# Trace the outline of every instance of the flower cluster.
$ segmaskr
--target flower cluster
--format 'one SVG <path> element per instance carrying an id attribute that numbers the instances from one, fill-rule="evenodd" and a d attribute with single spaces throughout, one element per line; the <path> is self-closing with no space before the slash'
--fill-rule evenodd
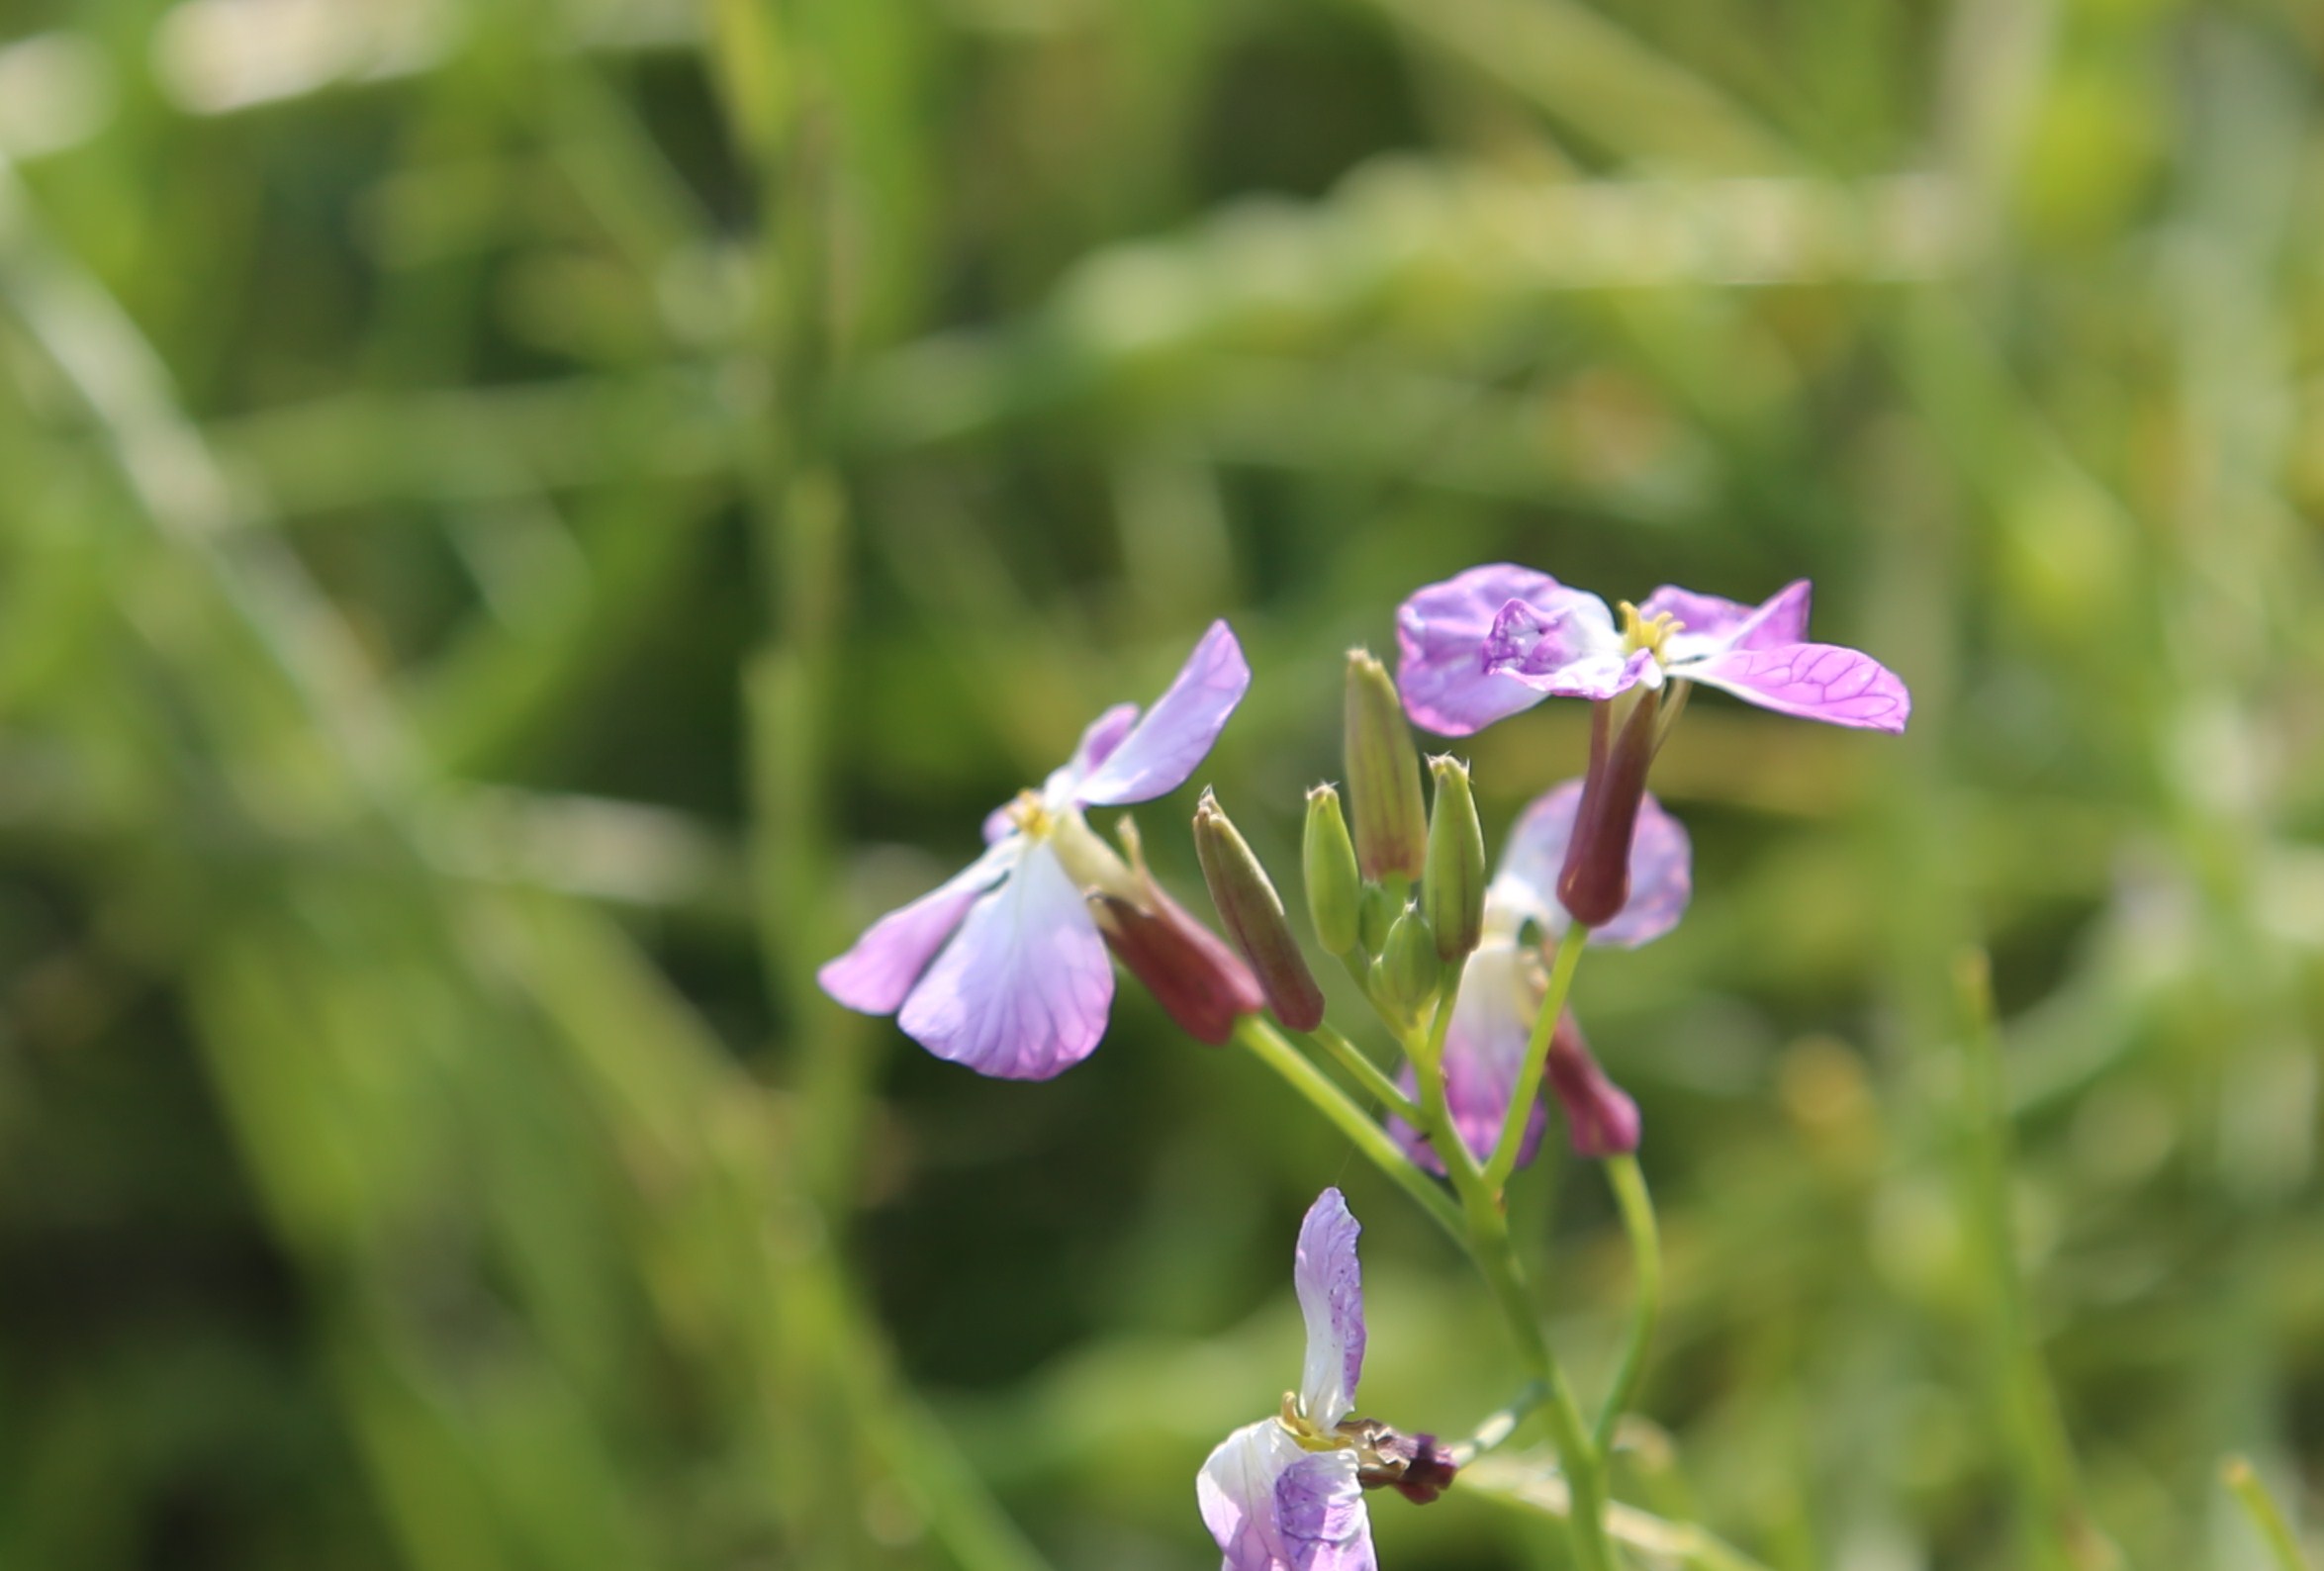
<path id="1" fill-rule="evenodd" d="M 1565 999 L 1584 946 L 1634 948 L 1671 930 L 1693 890 L 1688 833 L 1645 789 L 1650 767 L 1697 684 L 1765 708 L 1844 726 L 1901 732 L 1910 707 L 1905 684 L 1867 654 L 1806 639 L 1810 586 L 1797 582 L 1756 607 L 1666 586 L 1619 609 L 1534 570 L 1500 563 L 1421 589 L 1399 608 L 1396 676 L 1359 649 L 1348 656 L 1345 716 L 1347 808 L 1333 786 L 1311 792 L 1301 859 L 1312 929 L 1405 1055 L 1393 1080 L 1326 1020 L 1329 1006 L 1270 876 L 1207 788 L 1192 818 L 1195 848 L 1225 938 L 1193 919 L 1152 878 L 1126 815 L 1114 850 L 1087 823 L 1084 809 L 1146 802 L 1186 784 L 1222 732 L 1252 679 L 1231 629 L 1215 622 L 1150 711 L 1122 703 L 1095 719 L 1067 763 L 986 818 L 984 853 L 954 878 L 879 920 L 818 974 L 827 993 L 850 1008 L 886 1015 L 935 1055 L 1000 1078 L 1046 1079 L 1087 1057 L 1105 1028 L 1114 986 L 1109 952 L 1191 1035 L 1216 1045 L 1240 1033 L 1446 1223 L 1499 1216 L 1501 1182 L 1535 1155 L 1554 1101 L 1580 1157 L 1625 1159 L 1640 1143 L 1639 1109 L 1599 1067 Z M 1352 1414 L 1365 1341 L 1354 1221 L 1337 1190 L 1325 1190 L 1302 1224 L 1293 1279 L 1309 1332 L 1304 1379 L 1276 1414 L 1233 1432 L 1200 1468 L 1197 1500 L 1230 1571 L 1366 1571 L 1375 1564 L 1363 1491 L 1387 1487 L 1424 1504 L 1452 1482 L 1455 1452 Z M 1410 725 L 1465 737 L 1548 696 L 1592 702 L 1587 770 L 1529 803 L 1490 870 L 1467 765 L 1447 756 L 1421 763 Z M 1330 1055 L 1389 1115 L 1376 1124 L 1260 1014 Z M 1594 1479 L 1590 1454 L 1561 1448 L 1580 1518 Z M 1481 1224 L 1470 1250 L 1507 1249 L 1506 1229 Z M 1449 1182 L 1467 1209 L 1450 1208 L 1427 1172 Z"/>

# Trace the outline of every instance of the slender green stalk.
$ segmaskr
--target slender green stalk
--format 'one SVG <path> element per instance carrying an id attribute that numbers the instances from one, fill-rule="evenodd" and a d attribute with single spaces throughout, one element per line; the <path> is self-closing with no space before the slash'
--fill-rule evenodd
<path id="1" fill-rule="evenodd" d="M 1366 1094 L 1417 1127 L 1422 1121 L 1422 1108 L 1399 1089 L 1393 1080 L 1356 1046 L 1327 1022 L 1303 1036 L 1324 1050 L 1355 1079 Z"/>
<path id="2" fill-rule="evenodd" d="M 1461 1212 L 1362 1108 L 1267 1022 L 1257 1015 L 1245 1015 L 1238 1024 L 1237 1035 L 1244 1044 L 1341 1131 L 1362 1155 L 1417 1201 L 1428 1214 L 1457 1242 L 1466 1242 Z"/>
<path id="3" fill-rule="evenodd" d="M 1566 1002 L 1583 948 L 1588 942 L 1588 929 L 1570 923 L 1555 952 L 1547 991 L 1528 1045 L 1527 1052 L 1498 1141 L 1483 1173 L 1487 1188 L 1497 1194 L 1515 1169 L 1531 1111 L 1538 1095 L 1550 1040 Z"/>
<path id="4" fill-rule="evenodd" d="M 1694 1524 L 1676 1523 L 1637 1508 L 1618 1503 L 1607 1508 L 1607 1530 L 1613 1540 L 1654 1558 L 1657 1563 L 1676 1563 L 1707 1571 L 1769 1571 L 1766 1566 Z M 1546 1467 L 1529 1465 L 1525 1457 L 1492 1457 L 1462 1472 L 1457 1487 L 1469 1493 L 1565 1521 L 1571 1520 L 1572 1503 L 1567 1481 Z"/>
<path id="5" fill-rule="evenodd" d="M 2222 1463 L 2221 1480 L 2235 1497 L 2269 1548 L 2277 1571 L 2309 1571 L 2309 1563 L 2292 1528 L 2249 1460 L 2235 1455 Z"/>
<path id="6" fill-rule="evenodd" d="M 1508 1440 L 1522 1423 L 1549 1400 L 1549 1389 L 1539 1381 L 1530 1381 L 1510 1401 L 1481 1422 L 1470 1436 L 1448 1448 L 1455 1467 L 1467 1468 L 1481 1455 L 1497 1448 Z"/>
<path id="7" fill-rule="evenodd" d="M 1662 1293 L 1661 1262 L 1657 1223 L 1651 1197 L 1633 1155 L 1626 1154 L 1608 1158 L 1604 1166 L 1619 1207 L 1631 1249 L 1635 1279 L 1635 1300 L 1631 1325 L 1618 1372 L 1594 1431 L 1594 1441 L 1602 1459 L 1611 1457 L 1615 1432 L 1642 1377 L 1646 1356 L 1659 1315 Z"/>

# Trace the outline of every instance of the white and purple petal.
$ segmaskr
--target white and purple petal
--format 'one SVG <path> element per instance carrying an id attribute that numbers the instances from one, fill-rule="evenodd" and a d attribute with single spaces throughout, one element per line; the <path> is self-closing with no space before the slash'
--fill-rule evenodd
<path id="1" fill-rule="evenodd" d="M 1673 665 L 1733 649 L 1757 649 L 1804 640 L 1810 612 L 1811 584 L 1801 579 L 1755 607 L 1667 585 L 1657 589 L 1639 608 L 1641 617 L 1649 621 L 1661 613 L 1673 616 L 1681 626 L 1665 649 Z"/>
<path id="2" fill-rule="evenodd" d="M 1609 699 L 1642 681 L 1658 684 L 1661 674 L 1650 651 L 1628 651 L 1601 601 L 1577 594 L 1554 616 L 1545 616 L 1525 601 L 1511 601 L 1496 617 L 1483 645 L 1485 671 L 1549 695 Z"/>
<path id="3" fill-rule="evenodd" d="M 1397 610 L 1399 652 L 1398 687 L 1408 716 L 1420 726 L 1442 735 L 1469 735 L 1538 702 L 1541 694 L 1522 683 L 1487 672 L 1484 649 L 1499 614 L 1514 601 L 1528 605 L 1543 620 L 1555 620 L 1574 598 L 1595 599 L 1566 588 L 1549 575 L 1509 563 L 1472 568 L 1451 579 L 1419 589 Z"/>
<path id="4" fill-rule="evenodd" d="M 1087 1056 L 1103 1033 L 1113 989 L 1113 974 L 1102 939 L 1081 895 L 1050 847 L 1041 843 L 1028 848 L 1005 882 L 975 899 L 957 935 L 904 1000 L 897 1026 L 936 1055 L 997 1078 L 1049 1079 Z"/>
<path id="5" fill-rule="evenodd" d="M 1870 656 L 1843 646 L 1798 643 L 1763 649 L 1738 649 L 1687 666 L 1673 674 L 1727 692 L 1757 705 L 1780 712 L 1844 726 L 1903 732 L 1909 713 L 1910 697 L 1902 680 Z"/>
<path id="6" fill-rule="evenodd" d="M 1682 918 L 1691 897 L 1691 841 L 1684 827 L 1649 793 L 1643 799 L 1632 837 L 1629 862 L 1629 897 L 1619 914 L 1591 932 L 1591 944 L 1634 948 L 1664 935 Z M 1569 919 L 1554 895 L 1584 785 L 1572 780 L 1550 790 L 1532 802 L 1514 825 L 1488 898 L 1489 911 L 1495 904 L 1540 922 L 1553 938 L 1562 934 Z"/>
<path id="7" fill-rule="evenodd" d="M 1222 1571 L 1375 1571 L 1376 1564 L 1353 1451 L 1305 1451 L 1279 1422 L 1271 1418 L 1233 1432 L 1207 1458 L 1197 1477 L 1197 1506 L 1223 1556 Z"/>
<path id="8" fill-rule="evenodd" d="M 1077 802 L 1099 805 L 1124 805 L 1152 799 L 1180 786 L 1207 755 L 1251 683 L 1251 670 L 1229 625 L 1222 619 L 1211 624 L 1164 694 L 1111 748 L 1074 792 Z"/>
<path id="9" fill-rule="evenodd" d="M 871 1015 L 896 1012 L 945 941 L 953 935 L 978 894 L 1007 875 L 1025 847 L 1004 835 L 972 865 L 930 892 L 873 922 L 846 953 L 825 964 L 817 972 L 818 982 L 829 996 L 845 1006 Z"/>
<path id="10" fill-rule="evenodd" d="M 1361 1230 L 1337 1187 L 1325 1189 L 1303 1219 L 1295 1253 L 1294 1284 L 1306 1325 L 1307 1348 L 1300 1395 L 1304 1414 L 1321 1428 L 1329 1430 L 1351 1412 L 1365 1348 L 1366 1338 L 1356 1242 Z"/>

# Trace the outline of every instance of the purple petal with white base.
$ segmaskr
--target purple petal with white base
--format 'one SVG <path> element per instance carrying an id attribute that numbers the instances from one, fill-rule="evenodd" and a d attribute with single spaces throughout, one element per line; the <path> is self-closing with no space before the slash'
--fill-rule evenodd
<path id="1" fill-rule="evenodd" d="M 1592 597 L 1579 597 L 1588 604 L 1571 603 L 1555 618 L 1545 618 L 1526 601 L 1512 601 L 1496 618 L 1482 648 L 1486 672 L 1515 681 L 1547 695 L 1608 699 L 1646 679 L 1656 662 L 1649 650 L 1627 651 L 1603 603 Z"/>
<path id="2" fill-rule="evenodd" d="M 1803 579 L 1792 584 L 1756 607 L 1671 586 L 1659 587 L 1638 609 L 1646 622 L 1666 613 L 1676 619 L 1680 627 L 1667 648 L 1673 664 L 1734 649 L 1759 649 L 1800 642 L 1805 638 L 1810 609 L 1811 584 Z"/>
<path id="3" fill-rule="evenodd" d="M 1352 1451 L 1310 1452 L 1303 1449 L 1278 1421 L 1269 1418 L 1234 1432 L 1210 1454 L 1197 1477 L 1198 1509 L 1223 1554 L 1222 1571 L 1375 1571 L 1376 1561 Z"/>
<path id="4" fill-rule="evenodd" d="M 1478 1162 L 1488 1159 L 1499 1139 L 1542 995 L 1514 939 L 1488 939 L 1464 964 L 1459 996 L 1447 1028 L 1442 1061 L 1447 1110 L 1456 1133 Z M 1401 1119 L 1391 1117 L 1388 1133 L 1427 1170 L 1441 1174 L 1445 1170 L 1441 1156 L 1421 1134 Z M 1537 1101 L 1529 1115 L 1517 1161 L 1520 1167 L 1532 1161 L 1546 1127 L 1546 1108 Z M 1417 1079 L 1408 1065 L 1399 1082 L 1409 1096 L 1417 1091 Z"/>
<path id="5" fill-rule="evenodd" d="M 1902 732 L 1908 717 L 1911 699 L 1902 680 L 1867 654 L 1843 646 L 1798 643 L 1758 650 L 1739 649 L 1677 669 L 1672 674 L 1722 690 L 1764 708 L 1843 726 Z"/>
<path id="6" fill-rule="evenodd" d="M 1641 804 L 1629 856 L 1629 897 L 1619 914 L 1591 932 L 1589 943 L 1633 949 L 1665 934 L 1682 918 L 1691 897 L 1691 841 L 1685 828 L 1648 793 Z M 1489 898 L 1511 905 L 1532 904 L 1524 913 L 1542 923 L 1552 937 L 1561 936 L 1570 919 L 1554 896 L 1584 783 L 1573 780 L 1553 788 L 1531 803 L 1514 827 Z"/>
<path id="7" fill-rule="evenodd" d="M 1482 650 L 1498 616 L 1513 601 L 1528 604 L 1542 620 L 1556 620 L 1574 598 L 1594 599 L 1564 587 L 1546 574 L 1507 563 L 1475 568 L 1418 591 L 1398 608 L 1397 625 L 1400 656 L 1396 682 L 1407 713 L 1415 723 L 1444 736 L 1469 735 L 1538 702 L 1541 694 L 1521 683 L 1486 672 Z"/>
<path id="8" fill-rule="evenodd" d="M 1007 874 L 1022 848 L 996 845 L 968 868 L 927 894 L 884 915 L 869 927 L 849 951 L 821 967 L 816 977 L 826 993 L 844 1006 L 869 1014 L 889 1014 L 901 1005 L 938 950 L 959 926 L 978 894 Z"/>
<path id="9" fill-rule="evenodd" d="M 1047 844 L 1027 848 L 1008 881 L 976 898 L 956 936 L 904 1001 L 896 1020 L 900 1028 L 936 1055 L 997 1078 L 1048 1079 L 1086 1057 L 1102 1034 L 1113 989 L 1113 975 L 1102 939 L 1078 889 Z"/>
<path id="10" fill-rule="evenodd" d="M 1366 1341 L 1356 1242 L 1361 1230 L 1337 1188 L 1327 1188 L 1311 1207 L 1302 1224 L 1295 1255 L 1295 1286 L 1307 1329 L 1307 1349 L 1301 1391 L 1301 1407 L 1308 1418 L 1327 1431 L 1351 1412 Z"/>
<path id="11" fill-rule="evenodd" d="M 1213 622 L 1169 688 L 1080 785 L 1075 794 L 1078 801 L 1098 805 L 1126 805 L 1162 795 L 1183 783 L 1210 750 L 1250 684 L 1251 671 L 1227 622 Z"/>

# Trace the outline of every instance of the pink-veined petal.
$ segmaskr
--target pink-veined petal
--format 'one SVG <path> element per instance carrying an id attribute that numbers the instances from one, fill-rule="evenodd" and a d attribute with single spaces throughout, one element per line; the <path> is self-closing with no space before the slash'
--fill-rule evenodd
<path id="1" fill-rule="evenodd" d="M 1464 965 L 1460 992 L 1446 1032 L 1443 1061 L 1447 1109 L 1457 1135 L 1478 1162 L 1488 1159 L 1499 1138 L 1542 994 L 1513 938 L 1488 938 Z M 1422 1166 L 1437 1174 L 1445 1171 L 1441 1157 L 1422 1135 L 1399 1118 L 1391 1118 L 1389 1132 Z M 1546 1110 L 1537 1100 L 1530 1114 L 1520 1150 L 1519 1166 L 1532 1161 L 1546 1125 Z M 1408 1066 L 1399 1081 L 1408 1095 L 1416 1093 L 1417 1080 Z"/>
<path id="2" fill-rule="evenodd" d="M 927 894 L 877 919 L 846 953 L 825 964 L 816 974 L 825 993 L 846 1007 L 870 1014 L 894 1013 L 981 891 L 1005 876 L 1023 849 L 1022 843 L 1003 837 L 968 868 Z"/>
<path id="3" fill-rule="evenodd" d="M 1643 798 L 1632 838 L 1629 862 L 1629 896 L 1620 913 L 1591 933 L 1591 944 L 1634 948 L 1666 934 L 1682 918 L 1691 897 L 1691 841 L 1684 827 L 1649 793 Z M 1584 784 L 1574 780 L 1551 789 L 1531 803 L 1514 826 L 1488 900 L 1521 907 L 1522 915 L 1541 921 L 1552 937 L 1561 935 L 1569 919 L 1554 897 Z"/>
<path id="4" fill-rule="evenodd" d="M 1049 1079 L 1087 1056 L 1104 1030 L 1114 981 L 1104 944 L 1079 892 L 1049 846 L 1028 848 L 1006 882 L 976 898 L 955 937 L 904 1001 L 897 1026 L 937 1056 L 1002 1079 Z"/>
<path id="5" fill-rule="evenodd" d="M 1223 1556 L 1222 1571 L 1376 1571 L 1367 1519 L 1353 1451 L 1307 1452 L 1273 1418 L 1236 1430 L 1210 1453 L 1197 1476 L 1197 1506 Z"/>
<path id="6" fill-rule="evenodd" d="M 1308 1337 L 1300 1399 L 1307 1418 L 1328 1431 L 1351 1412 L 1367 1340 L 1356 1242 L 1361 1230 L 1337 1187 L 1325 1189 L 1303 1219 L 1296 1248 L 1294 1278 Z"/>
<path id="7" fill-rule="evenodd" d="M 1757 705 L 1781 712 L 1843 726 L 1903 732 L 1909 713 L 1910 697 L 1902 680 L 1867 654 L 1841 646 L 1800 643 L 1759 650 L 1737 650 L 1689 665 L 1673 674 L 1727 692 Z"/>
<path id="8" fill-rule="evenodd" d="M 1251 671 L 1230 626 L 1222 619 L 1208 629 L 1166 692 L 1119 741 L 1074 793 L 1079 802 L 1101 805 L 1123 805 L 1147 800 L 1171 790 L 1184 782 L 1210 750 L 1249 686 Z"/>
<path id="9" fill-rule="evenodd" d="M 1654 657 L 1646 650 L 1627 651 L 1602 601 L 1578 594 L 1555 617 L 1545 617 L 1525 601 L 1512 600 L 1497 616 L 1484 645 L 1485 670 L 1549 695 L 1609 699 L 1656 672 Z"/>
<path id="10" fill-rule="evenodd" d="M 1469 735 L 1539 701 L 1540 693 L 1519 682 L 1487 672 L 1483 648 L 1503 607 L 1518 600 L 1546 619 L 1555 619 L 1580 592 L 1568 590 L 1547 574 L 1507 563 L 1472 568 L 1448 580 L 1422 588 L 1404 601 L 1397 613 L 1399 656 L 1397 683 L 1406 712 L 1415 723 L 1442 735 Z"/>
<path id="11" fill-rule="evenodd" d="M 1801 579 L 1755 607 L 1718 597 L 1698 594 L 1672 586 L 1659 587 L 1638 609 L 1645 620 L 1666 613 L 1676 617 L 1681 627 L 1666 647 L 1666 655 L 1674 664 L 1735 649 L 1759 649 L 1804 640 L 1810 612 L 1811 584 Z"/>

